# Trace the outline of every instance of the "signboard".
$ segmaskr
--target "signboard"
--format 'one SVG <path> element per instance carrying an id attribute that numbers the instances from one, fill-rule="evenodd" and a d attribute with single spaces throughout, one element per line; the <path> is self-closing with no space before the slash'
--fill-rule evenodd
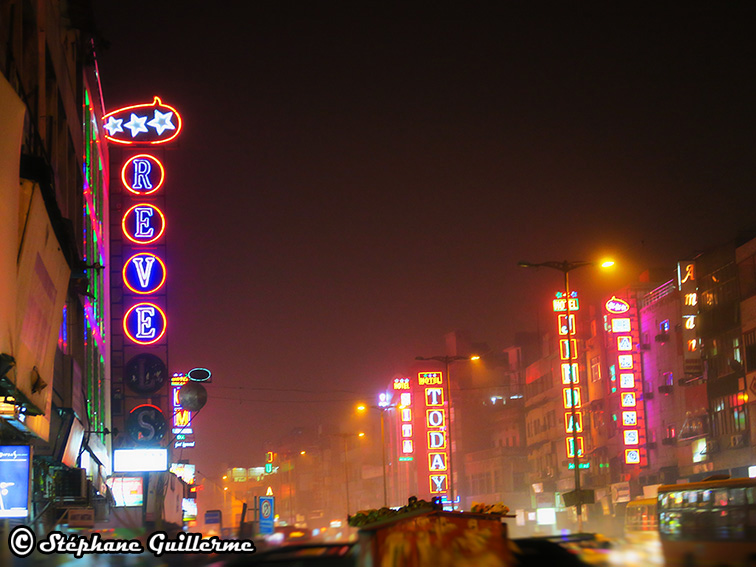
<path id="1" fill-rule="evenodd" d="M 607 344 L 607 355 L 612 366 L 619 370 L 619 383 L 616 374 L 611 375 L 611 390 L 619 395 L 622 419 L 620 423 L 623 446 L 624 464 L 646 466 L 647 460 L 646 449 L 645 408 L 642 395 L 643 391 L 641 376 L 641 361 L 639 348 L 640 340 L 640 333 L 636 310 L 636 300 L 632 297 L 627 300 L 613 296 L 604 304 L 605 316 L 611 335 Z"/>
<path id="2" fill-rule="evenodd" d="M 143 477 L 112 477 L 107 480 L 107 485 L 109 486 L 117 507 L 130 507 L 143 505 Z"/>
<path id="3" fill-rule="evenodd" d="M 113 468 L 114 472 L 159 472 L 168 470 L 168 454 L 167 449 L 161 448 L 155 449 L 115 449 L 113 452 Z"/>
<path id="4" fill-rule="evenodd" d="M 273 534 L 274 530 L 275 504 L 275 497 L 260 497 L 259 502 L 259 530 L 261 534 L 266 535 Z"/>
<path id="5" fill-rule="evenodd" d="M 31 453 L 31 447 L 27 445 L 17 446 L 0 446 L 0 518 L 27 518 L 29 511 L 29 496 Z"/>
<path id="6" fill-rule="evenodd" d="M 221 510 L 206 510 L 204 518 L 204 522 L 206 525 L 211 524 L 222 524 L 222 514 Z"/>
<path id="7" fill-rule="evenodd" d="M 69 528 L 94 528 L 94 518 L 95 520 L 94 508 L 69 508 L 67 511 L 67 520 Z"/>
<path id="8" fill-rule="evenodd" d="M 630 502 L 630 487 L 629 482 L 626 481 L 624 482 L 615 483 L 610 485 L 611 491 L 611 498 L 613 503 Z"/>

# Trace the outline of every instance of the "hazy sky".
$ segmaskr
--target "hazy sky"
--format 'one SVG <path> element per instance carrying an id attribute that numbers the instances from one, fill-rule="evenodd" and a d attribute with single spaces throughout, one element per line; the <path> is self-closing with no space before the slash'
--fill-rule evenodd
<path id="1" fill-rule="evenodd" d="M 206 366 L 215 373 L 208 404 L 196 419 L 198 448 L 184 453 L 208 471 L 222 462 L 244 467 L 263 463 L 262 439 L 275 439 L 293 427 L 347 416 L 357 395 L 370 399 L 417 356 L 444 354 L 444 333 L 458 328 L 496 348 L 504 348 L 516 330 L 533 330 L 562 279 L 558 271 L 518 269 L 517 260 L 592 260 L 603 254 L 615 255 L 621 267 L 610 277 L 583 269 L 572 280 L 586 294 L 607 292 L 631 281 L 646 267 L 674 268 L 675 261 L 733 238 L 738 229 L 754 226 L 754 21 L 748 13 L 678 11 L 674 13 L 506 10 L 496 12 L 422 11 L 369 12 L 365 9 L 268 8 L 275 2 L 204 3 L 152 0 L 132 0 L 96 5 L 98 29 L 108 43 L 97 50 L 107 110 L 159 96 L 182 112 L 185 130 L 167 160 L 170 370 Z"/>

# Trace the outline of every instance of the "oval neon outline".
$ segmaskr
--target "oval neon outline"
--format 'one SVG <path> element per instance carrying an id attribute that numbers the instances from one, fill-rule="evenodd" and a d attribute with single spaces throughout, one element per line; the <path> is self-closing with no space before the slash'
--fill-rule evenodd
<path id="1" fill-rule="evenodd" d="M 136 244 L 144 245 L 153 243 L 161 237 L 165 230 L 166 223 L 165 222 L 165 216 L 161 210 L 155 205 L 148 203 L 139 203 L 127 210 L 122 219 L 122 232 L 127 238 Z M 126 220 L 128 215 L 137 207 L 150 207 L 156 211 L 157 211 L 161 218 L 162 222 L 162 227 L 159 233 L 152 240 L 137 240 L 131 237 L 131 235 L 127 233 L 126 226 Z"/>
<path id="2" fill-rule="evenodd" d="M 206 368 L 201 367 L 197 367 L 190 370 L 185 375 L 192 381 L 199 382 L 206 382 L 210 380 L 212 376 L 212 374 L 210 370 Z M 207 373 L 207 378 L 201 379 L 197 379 L 192 377 L 192 373 L 195 371 L 203 371 Z"/>
<path id="3" fill-rule="evenodd" d="M 165 170 L 163 165 L 160 160 L 148 154 L 140 154 L 131 157 L 122 167 L 121 178 L 124 187 L 133 194 L 143 196 L 150 195 L 162 187 L 165 179 Z M 159 166 L 161 172 L 159 181 L 155 187 L 152 190 L 144 192 L 135 190 L 127 183 L 126 176 L 126 170 L 130 163 L 137 158 L 148 158 Z"/>
<path id="4" fill-rule="evenodd" d="M 164 311 L 160 307 L 153 303 L 144 302 L 136 304 L 129 309 L 124 315 L 123 320 L 123 329 L 127 337 L 135 343 L 141 345 L 151 345 L 161 340 L 167 329 L 167 318 Z M 156 308 L 163 318 L 163 328 L 160 334 L 150 341 L 141 341 L 134 338 L 129 331 L 127 327 L 128 318 L 132 311 L 139 306 L 150 306 Z"/>
<path id="5" fill-rule="evenodd" d="M 177 118 L 177 125 L 174 133 L 169 138 L 147 142 L 142 142 L 135 140 L 120 140 L 105 133 L 104 137 L 112 142 L 126 145 L 141 144 L 146 144 L 153 145 L 166 143 L 174 139 L 180 132 L 182 128 L 182 120 L 180 115 L 175 108 L 162 102 L 161 97 L 155 96 L 152 103 L 146 103 L 133 105 L 121 108 L 106 114 L 102 118 L 103 125 L 111 115 L 112 116 L 122 112 L 126 112 L 137 108 L 156 107 L 160 106 L 171 110 Z M 108 131 L 103 128 L 106 133 Z"/>
<path id="6" fill-rule="evenodd" d="M 144 295 L 157 292 L 162 288 L 166 280 L 167 270 L 165 265 L 161 258 L 154 254 L 149 252 L 141 252 L 133 255 L 125 262 L 122 273 L 124 283 L 130 291 L 137 294 Z M 153 256 L 159 263 L 163 271 L 163 277 L 159 284 L 153 289 L 146 291 L 140 291 L 134 288 L 129 284 L 127 276 L 127 269 L 133 259 L 138 256 Z"/>
<path id="7" fill-rule="evenodd" d="M 625 301 L 615 297 L 617 296 L 614 296 L 605 303 L 605 307 L 608 312 L 614 314 L 619 314 L 626 313 L 630 308 L 629 304 Z"/>

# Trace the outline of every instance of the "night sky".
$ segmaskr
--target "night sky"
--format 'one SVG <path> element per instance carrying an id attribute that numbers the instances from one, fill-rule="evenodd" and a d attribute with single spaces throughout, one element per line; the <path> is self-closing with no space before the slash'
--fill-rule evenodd
<path id="1" fill-rule="evenodd" d="M 204 3 L 154 0 L 100 1 L 94 11 L 102 42 L 97 52 L 106 110 L 148 101 L 156 94 L 183 114 L 184 131 L 166 163 L 170 367 L 177 372 L 204 365 L 215 373 L 208 404 L 195 420 L 198 448 L 183 451 L 202 470 L 263 464 L 263 440 L 276 440 L 294 427 L 347 418 L 357 398 L 371 401 L 395 374 L 405 372 L 415 357 L 444 354 L 444 333 L 458 329 L 495 348 L 505 348 L 516 331 L 535 331 L 562 279 L 556 270 L 520 270 L 516 261 L 589 260 L 612 254 L 619 266 L 611 276 L 583 268 L 570 281 L 587 297 L 609 292 L 636 279 L 643 269 L 658 266 L 671 274 L 677 260 L 725 242 L 756 223 L 753 194 L 756 145 L 753 18 L 746 11 L 606 12 L 509 9 L 463 12 L 461 8 L 386 12 L 357 8 L 321 10 L 309 2 L 271 9 L 275 2 Z"/>

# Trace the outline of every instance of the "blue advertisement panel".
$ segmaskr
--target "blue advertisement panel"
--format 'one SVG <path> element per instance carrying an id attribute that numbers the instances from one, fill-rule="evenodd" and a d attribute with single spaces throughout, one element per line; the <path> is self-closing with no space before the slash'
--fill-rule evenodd
<path id="1" fill-rule="evenodd" d="M 28 517 L 31 455 L 31 446 L 0 446 L 0 518 L 24 518 Z"/>
<path id="2" fill-rule="evenodd" d="M 262 535 L 269 535 L 274 533 L 274 519 L 275 515 L 274 506 L 274 497 L 260 497 L 259 502 L 259 530 Z"/>

